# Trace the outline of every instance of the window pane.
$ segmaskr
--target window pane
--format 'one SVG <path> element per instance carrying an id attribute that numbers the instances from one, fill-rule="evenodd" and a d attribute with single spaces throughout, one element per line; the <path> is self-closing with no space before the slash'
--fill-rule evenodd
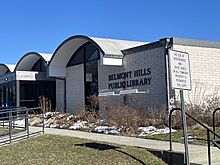
<path id="1" fill-rule="evenodd" d="M 90 61 L 97 60 L 99 57 L 99 52 L 97 48 L 90 56 L 88 59 L 88 61 Z"/>
<path id="2" fill-rule="evenodd" d="M 80 47 L 72 56 L 67 65 L 67 67 L 83 63 L 84 61 L 84 45 Z"/>

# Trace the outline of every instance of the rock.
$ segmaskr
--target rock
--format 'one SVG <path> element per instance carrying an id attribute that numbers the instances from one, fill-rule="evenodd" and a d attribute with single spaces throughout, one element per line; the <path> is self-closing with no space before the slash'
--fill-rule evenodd
<path id="1" fill-rule="evenodd" d="M 38 118 L 39 117 L 34 117 L 30 123 L 31 126 L 36 126 L 40 124 L 41 122 L 42 124 L 42 119 Z"/>

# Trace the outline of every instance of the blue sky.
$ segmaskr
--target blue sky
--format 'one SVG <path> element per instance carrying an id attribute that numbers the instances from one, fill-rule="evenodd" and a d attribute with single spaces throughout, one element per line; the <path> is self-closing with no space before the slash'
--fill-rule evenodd
<path id="1" fill-rule="evenodd" d="M 220 41 L 220 1 L 216 0 L 185 0 L 183 1 L 173 0 L 97 0 L 2 0 L 0 3 L 0 63 L 16 64 L 19 58 L 28 52 L 33 51 L 49 53 L 53 53 L 60 43 L 70 36 L 78 34 L 100 37 L 130 40 L 145 41 L 155 41 L 164 37 L 176 37 L 198 39 L 214 41 Z"/>

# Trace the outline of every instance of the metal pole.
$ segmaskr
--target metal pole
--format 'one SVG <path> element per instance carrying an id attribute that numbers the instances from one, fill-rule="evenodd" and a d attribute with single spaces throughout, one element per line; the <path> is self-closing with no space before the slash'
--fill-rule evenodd
<path id="1" fill-rule="evenodd" d="M 171 127 L 172 119 L 172 109 L 169 114 L 169 135 L 170 147 L 170 151 L 172 151 L 172 125 Z"/>
<path id="2" fill-rule="evenodd" d="M 12 118 L 11 120 L 12 113 L 10 109 L 9 111 L 9 141 L 11 144 L 12 140 Z"/>
<path id="3" fill-rule="evenodd" d="M 45 114 L 44 109 L 42 109 L 43 119 L 43 125 L 42 123 L 43 127 L 42 130 L 43 128 L 43 135 L 45 131 L 45 121 L 44 123 L 45 119 Z"/>
<path id="4" fill-rule="evenodd" d="M 25 116 L 25 123 L 27 132 L 27 136 L 29 139 L 29 129 L 28 116 L 28 109 L 26 107 L 25 111 L 26 115 Z"/>
<path id="5" fill-rule="evenodd" d="M 213 131 L 215 132 L 215 114 L 216 110 L 214 110 L 213 115 Z M 215 138 L 215 134 L 214 135 L 214 140 Z"/>
<path id="6" fill-rule="evenodd" d="M 211 147 L 210 140 L 210 133 L 208 129 L 207 132 L 207 141 L 208 145 L 207 143 L 208 147 L 208 164 L 211 165 L 211 150 L 210 145 Z"/>
<path id="7" fill-rule="evenodd" d="M 3 128 L 5 124 L 5 119 L 6 113 L 1 114 L 3 115 Z"/>
<path id="8" fill-rule="evenodd" d="M 215 115 L 218 110 L 220 110 L 220 108 L 218 108 L 214 110 L 213 113 L 213 117 L 212 115 L 213 121 L 213 131 L 215 132 L 216 131 L 215 124 Z M 216 136 L 214 133 L 214 140 Z"/>
<path id="9" fill-rule="evenodd" d="M 184 99 L 183 90 L 180 90 L 181 105 L 181 109 L 182 117 L 183 125 L 184 141 L 185 153 L 185 157 L 184 164 L 188 165 L 190 164 L 189 162 L 189 158 L 188 143 L 188 136 L 187 129 L 186 116 L 185 112 Z"/>

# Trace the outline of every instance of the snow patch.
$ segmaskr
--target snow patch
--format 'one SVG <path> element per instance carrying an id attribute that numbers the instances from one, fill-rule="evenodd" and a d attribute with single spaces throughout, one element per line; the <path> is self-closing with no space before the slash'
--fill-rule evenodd
<path id="1" fill-rule="evenodd" d="M 71 127 L 70 125 L 69 129 L 74 130 L 76 130 L 84 128 L 88 128 L 87 124 L 89 123 L 86 121 L 77 121 L 77 123 L 74 123 Z"/>
<path id="2" fill-rule="evenodd" d="M 120 133 L 120 129 L 118 129 L 115 127 L 101 126 L 99 126 L 95 128 L 95 132 L 107 134 L 119 134 Z"/>
<path id="3" fill-rule="evenodd" d="M 170 133 L 169 127 L 164 128 L 160 129 L 157 129 L 157 128 L 153 126 L 148 126 L 150 127 L 140 127 L 139 126 L 138 131 L 141 132 L 138 136 L 147 136 L 159 134 L 166 134 Z M 172 129 L 171 128 L 171 132 L 177 132 L 176 130 Z"/>
<path id="4" fill-rule="evenodd" d="M 25 119 L 21 119 L 23 120 L 17 120 L 13 123 L 18 126 L 23 127 L 25 126 Z"/>

